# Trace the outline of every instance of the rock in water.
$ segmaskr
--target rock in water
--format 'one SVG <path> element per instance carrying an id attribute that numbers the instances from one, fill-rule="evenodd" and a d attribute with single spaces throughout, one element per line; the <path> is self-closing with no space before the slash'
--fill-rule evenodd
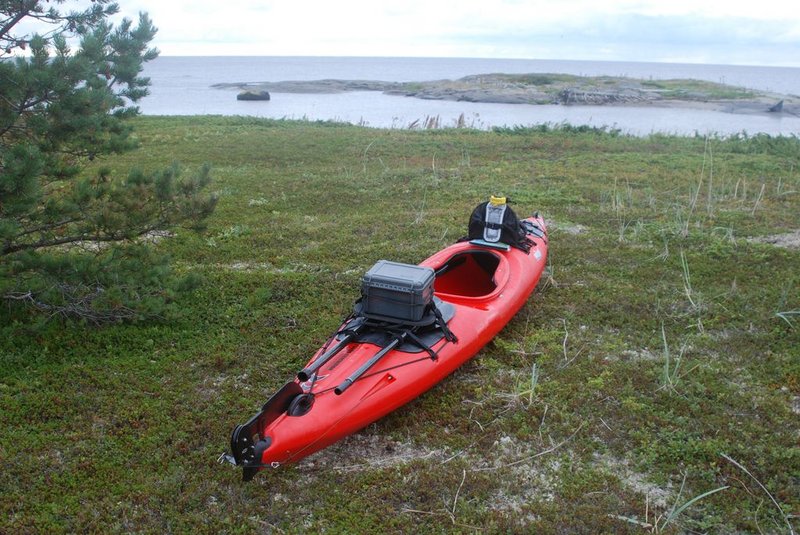
<path id="1" fill-rule="evenodd" d="M 251 90 L 253 89 L 240 92 L 237 96 L 237 100 L 244 101 L 270 101 L 270 95 L 268 91 L 264 90 Z"/>
<path id="2" fill-rule="evenodd" d="M 778 113 L 782 112 L 784 103 L 784 100 L 780 100 L 778 103 L 770 107 L 768 111 Z"/>

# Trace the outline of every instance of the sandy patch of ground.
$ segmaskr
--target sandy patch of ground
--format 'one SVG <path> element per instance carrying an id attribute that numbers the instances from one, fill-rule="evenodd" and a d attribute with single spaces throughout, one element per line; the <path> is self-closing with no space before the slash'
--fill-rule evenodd
<path id="1" fill-rule="evenodd" d="M 640 349 L 628 349 L 621 352 L 619 356 L 619 360 L 628 361 L 654 361 L 663 360 L 664 356 L 663 352 L 657 351 L 653 351 L 648 348 L 642 348 Z M 609 356 L 608 355 L 607 360 L 613 360 L 613 357 Z"/>
<path id="2" fill-rule="evenodd" d="M 240 261 L 241 262 L 198 264 L 189 264 L 188 266 L 193 269 L 212 269 L 226 271 L 232 271 L 248 273 L 259 272 L 279 274 L 304 272 L 313 273 L 324 271 L 324 267 L 300 263 L 294 264 L 284 267 L 277 267 L 273 264 L 269 262 L 262 262 Z"/>
<path id="3" fill-rule="evenodd" d="M 780 234 L 750 238 L 748 240 L 749 242 L 770 244 L 775 246 L 790 249 L 800 249 L 800 229 L 791 232 Z"/>
<path id="4" fill-rule="evenodd" d="M 552 220 L 546 220 L 545 224 L 548 230 L 555 230 L 569 234 L 573 235 L 577 235 L 582 234 L 588 231 L 587 227 L 583 225 L 566 222 L 556 222 Z"/>
<path id="5" fill-rule="evenodd" d="M 311 469 L 318 467 L 323 467 L 340 472 L 357 472 L 372 469 L 381 469 L 404 465 L 419 460 L 425 460 L 442 461 L 451 456 L 445 449 L 432 449 L 416 444 L 411 441 L 397 441 L 383 435 L 361 432 L 350 436 L 303 460 L 299 464 L 302 468 Z"/>
<path id="6" fill-rule="evenodd" d="M 646 475 L 635 471 L 631 468 L 626 460 L 622 460 L 608 455 L 600 455 L 595 457 L 599 465 L 618 477 L 621 483 L 632 492 L 643 496 L 642 503 L 648 502 L 651 507 L 666 509 L 673 493 L 672 486 L 668 484 L 664 487 L 656 485 L 648 480 Z"/>
<path id="7" fill-rule="evenodd" d="M 64 244 L 57 246 L 61 250 L 67 251 L 76 249 L 80 249 L 86 252 L 96 253 L 105 250 L 113 244 L 119 242 L 109 241 L 83 240 Z M 155 230 L 146 233 L 139 237 L 133 240 L 139 243 L 143 243 L 156 244 L 166 238 L 171 238 L 176 235 L 168 230 Z M 121 243 L 123 240 L 119 240 Z"/>

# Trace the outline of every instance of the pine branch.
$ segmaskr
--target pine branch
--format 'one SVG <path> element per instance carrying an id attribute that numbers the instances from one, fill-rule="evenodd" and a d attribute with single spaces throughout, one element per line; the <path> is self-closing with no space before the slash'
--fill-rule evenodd
<path id="1" fill-rule="evenodd" d="M 112 309 L 98 309 L 93 306 L 97 299 L 101 298 L 106 290 L 101 286 L 97 286 L 76 299 L 73 295 L 81 289 L 68 285 L 56 285 L 50 290 L 56 290 L 65 296 L 65 304 L 54 304 L 45 302 L 38 298 L 32 291 L 22 292 L 14 292 L 3 295 L 1 299 L 22 302 L 40 311 L 49 313 L 50 318 L 59 316 L 65 318 L 82 319 L 97 325 L 133 320 L 140 316 L 136 310 L 128 306 L 120 305 Z"/>
<path id="2" fill-rule="evenodd" d="M 38 2 L 35 0 L 30 0 L 26 3 L 22 3 L 18 13 L 9 19 L 9 20 L 0 30 L 0 39 L 9 40 L 6 36 L 14 27 L 26 17 L 27 17 Z"/>
<path id="3" fill-rule="evenodd" d="M 0 205 L 0 302 L 13 303 L 52 317 L 80 318 L 95 324 L 157 316 L 167 306 L 172 290 L 180 288 L 177 277 L 168 270 L 168 258 L 147 245 L 143 235 L 183 225 L 196 228 L 213 210 L 217 199 L 202 192 L 209 182 L 207 166 L 187 182 L 179 180 L 177 166 L 150 175 L 133 169 L 126 179 L 113 180 L 108 170 L 100 170 L 96 177 L 85 176 L 83 166 L 89 160 L 132 150 L 137 144 L 128 120 L 140 113 L 131 104 L 147 94 L 148 79 L 140 76 L 143 63 L 156 58 L 157 50 L 147 48 L 157 31 L 146 14 L 140 14 L 138 25 L 125 18 L 116 27 L 108 19 L 120 10 L 112 0 L 96 0 L 68 13 L 61 0 L 15 0 L 0 3 L 0 65 L 4 74 L 0 84 L 0 172 L 3 176 Z M 36 34 L 25 34 L 24 20 L 39 22 Z M 19 49 L 28 49 L 27 59 L 10 57 Z M 100 246 L 109 243 L 120 243 L 116 248 Z M 79 42 L 73 51 L 67 43 Z"/>
<path id="4" fill-rule="evenodd" d="M 22 251 L 28 251 L 80 242 L 98 242 L 102 243 L 111 242 L 120 242 L 130 240 L 164 228 L 166 222 L 160 222 L 160 224 L 144 227 L 132 232 L 119 231 L 115 233 L 101 234 L 79 234 L 47 239 L 40 239 L 39 241 L 26 243 L 7 244 L 0 252 L 0 257 Z"/>

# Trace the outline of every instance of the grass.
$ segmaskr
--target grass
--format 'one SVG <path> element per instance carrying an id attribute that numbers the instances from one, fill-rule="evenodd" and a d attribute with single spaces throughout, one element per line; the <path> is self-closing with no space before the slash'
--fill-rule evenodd
<path id="1" fill-rule="evenodd" d="M 621 88 L 636 88 L 658 93 L 662 98 L 670 100 L 676 99 L 687 100 L 749 99 L 758 96 L 754 92 L 743 88 L 707 81 L 691 79 L 645 80 L 626 77 L 602 76 L 582 76 L 562 74 L 500 74 L 492 76 L 500 80 L 530 86 L 541 86 L 544 91 L 552 90 L 550 86 L 558 86 L 559 90 L 565 86 L 600 89 Z"/>
<path id="2" fill-rule="evenodd" d="M 666 100 L 689 100 L 694 101 L 717 100 L 731 100 L 752 99 L 759 95 L 755 92 L 739 87 L 707 81 L 691 79 L 645 80 L 626 77 L 600 76 L 581 76 L 561 74 L 530 74 L 518 75 L 509 74 L 505 75 L 495 75 L 498 79 L 529 86 L 539 86 L 544 92 L 555 93 L 566 87 L 576 87 L 585 90 L 635 89 L 651 92 Z"/>
<path id="3" fill-rule="evenodd" d="M 713 82 L 689 79 L 672 79 L 674 80 L 648 81 L 642 82 L 643 87 L 661 92 L 665 98 L 674 99 L 688 98 L 693 99 L 741 99 L 752 98 L 757 95 L 748 89 Z"/>
<path id="4" fill-rule="evenodd" d="M 797 443 L 800 354 L 798 250 L 746 240 L 798 229 L 800 140 L 742 135 L 731 138 L 627 137 L 613 131 L 565 127 L 470 130 L 376 130 L 337 124 L 208 117 L 137 119 L 139 151 L 100 163 L 120 173 L 135 165 L 158 170 L 178 159 L 186 168 L 211 162 L 220 204 L 203 236 L 180 230 L 157 245 L 172 254 L 174 269 L 202 277 L 199 289 L 178 299 L 173 316 L 160 324 L 93 328 L 77 324 L 34 325 L 7 308 L 0 312 L 0 532 L 443 532 L 797 532 L 800 509 L 800 449 Z M 477 357 L 427 394 L 356 435 L 304 461 L 241 484 L 239 471 L 216 464 L 234 424 L 242 422 L 321 345 L 357 297 L 359 277 L 379 258 L 416 263 L 464 234 L 471 209 L 493 191 L 510 195 L 521 213 L 540 210 L 551 223 L 550 273 L 522 311 Z"/>
<path id="5" fill-rule="evenodd" d="M 555 102 L 566 104 L 590 103 L 680 101 L 701 103 L 708 102 L 758 101 L 767 98 L 774 99 L 776 95 L 770 95 L 720 83 L 692 79 L 646 80 L 620 76 L 585 76 L 547 73 L 515 74 L 494 73 L 467 76 L 456 80 L 443 80 L 389 84 L 388 91 L 393 94 L 403 94 L 432 99 L 473 100 L 502 102 L 508 100 L 533 104 L 551 104 Z M 414 128 L 440 128 L 438 117 L 428 117 L 423 121 L 418 120 L 410 125 Z"/>

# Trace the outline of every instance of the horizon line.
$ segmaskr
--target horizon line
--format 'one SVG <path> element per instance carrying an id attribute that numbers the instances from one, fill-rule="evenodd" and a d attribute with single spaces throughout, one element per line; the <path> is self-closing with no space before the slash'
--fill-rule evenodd
<path id="1" fill-rule="evenodd" d="M 800 69 L 800 63 L 790 65 L 784 64 L 715 63 L 692 61 L 653 60 L 649 61 L 618 59 L 565 59 L 505 57 L 457 56 L 426 56 L 404 55 L 400 56 L 382 55 L 317 55 L 303 54 L 297 55 L 275 54 L 167 54 L 160 53 L 156 59 L 163 58 L 284 58 L 313 59 L 405 59 L 438 60 L 486 60 L 532 62 L 559 62 L 649 64 L 684 65 L 700 65 L 730 67 Z"/>

